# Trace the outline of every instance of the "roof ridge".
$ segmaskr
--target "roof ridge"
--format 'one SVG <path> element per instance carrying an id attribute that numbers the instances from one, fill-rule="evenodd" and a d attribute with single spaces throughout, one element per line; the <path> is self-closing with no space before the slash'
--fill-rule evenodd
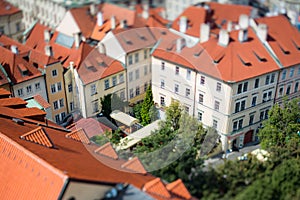
<path id="1" fill-rule="evenodd" d="M 98 154 L 106 156 L 112 158 L 116 160 L 118 159 L 118 155 L 112 146 L 110 142 L 107 142 L 107 143 L 103 145 L 95 150 L 94 149 L 94 153 L 98 153 Z"/>
<path id="2" fill-rule="evenodd" d="M 39 126 L 39 127 L 20 136 L 20 138 L 28 141 L 36 143 L 49 148 L 53 148 L 54 146 L 54 145 L 50 138 L 42 127 Z"/>
<path id="3" fill-rule="evenodd" d="M 70 138 L 76 141 L 78 141 L 86 144 L 90 144 L 89 138 L 87 136 L 84 130 L 85 129 L 79 128 L 81 129 L 76 129 L 70 133 L 69 133 L 65 135 L 67 137 L 65 138 Z"/>
<path id="4" fill-rule="evenodd" d="M 130 169 L 128 170 L 134 171 L 138 173 L 145 174 L 147 174 L 147 172 L 144 167 L 142 163 L 138 158 L 139 157 L 135 157 L 130 160 L 129 160 L 121 166 L 121 168 Z"/>

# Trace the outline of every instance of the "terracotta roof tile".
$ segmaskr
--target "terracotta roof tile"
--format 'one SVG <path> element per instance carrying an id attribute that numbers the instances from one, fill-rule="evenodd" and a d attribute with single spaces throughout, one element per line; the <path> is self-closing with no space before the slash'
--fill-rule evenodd
<path id="1" fill-rule="evenodd" d="M 69 138 L 73 139 L 77 141 L 81 142 L 85 144 L 90 144 L 89 138 L 87 136 L 84 130 L 82 129 L 78 129 L 80 130 L 75 130 L 70 133 L 66 134 L 66 137 Z"/>
<path id="2" fill-rule="evenodd" d="M 93 152 L 109 157 L 113 159 L 118 159 L 118 155 L 115 151 L 110 142 L 109 142 L 105 144 L 100 147 Z"/>
<path id="3" fill-rule="evenodd" d="M 17 112 L 21 114 L 23 117 L 27 117 L 42 116 L 46 116 L 46 112 L 43 111 L 38 108 L 34 107 L 32 108 L 21 108 L 17 109 Z"/>
<path id="4" fill-rule="evenodd" d="M 20 106 L 20 105 L 25 107 L 27 104 L 27 102 L 20 98 L 3 98 L 5 99 L 0 99 L 0 106 L 11 107 Z"/>
<path id="5" fill-rule="evenodd" d="M 21 10 L 9 3 L 3 0 L 0 0 L 0 16 L 11 15 L 16 13 L 21 12 Z"/>
<path id="6" fill-rule="evenodd" d="M 289 67 L 300 63 L 300 48 L 298 48 L 300 43 L 300 34 L 296 27 L 293 26 L 285 16 L 279 14 L 279 16 L 259 18 L 254 20 L 258 23 L 266 24 L 268 28 L 268 36 L 267 41 L 274 52 L 278 58 L 281 64 L 285 67 Z"/>
<path id="7" fill-rule="evenodd" d="M 0 97 L 2 97 L 6 98 L 12 94 L 7 90 L 3 88 L 0 88 Z"/>
<path id="8" fill-rule="evenodd" d="M 37 144 L 43 145 L 44 146 L 50 148 L 54 147 L 54 146 L 51 140 L 42 127 L 39 127 L 31 131 L 20 136 L 20 138 L 28 141 L 33 142 Z"/>
<path id="9" fill-rule="evenodd" d="M 138 157 L 135 157 L 133 158 L 122 165 L 122 169 L 123 168 L 134 171 L 135 172 L 143 174 L 147 174 L 147 172 L 144 167 L 140 160 L 139 161 Z"/>
<path id="10" fill-rule="evenodd" d="M 36 102 L 39 103 L 42 107 L 46 109 L 47 108 L 51 107 L 51 105 L 40 95 L 38 94 L 33 97 Z"/>
<path id="11" fill-rule="evenodd" d="M 171 197 L 170 193 L 169 193 L 164 184 L 160 179 L 161 178 L 156 178 L 146 183 L 143 188 L 143 191 L 145 191 L 155 198 L 170 199 Z"/>
<path id="12" fill-rule="evenodd" d="M 172 193 L 176 195 L 177 196 L 181 197 L 185 199 L 191 199 L 192 197 L 189 192 L 186 188 L 181 179 L 179 179 L 171 183 L 167 184 L 166 188 Z"/>

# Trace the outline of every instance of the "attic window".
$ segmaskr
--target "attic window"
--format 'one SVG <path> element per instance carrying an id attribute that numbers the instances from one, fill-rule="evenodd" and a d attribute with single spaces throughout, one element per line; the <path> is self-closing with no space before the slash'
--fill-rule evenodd
<path id="1" fill-rule="evenodd" d="M 214 63 L 218 63 L 223 59 L 224 55 L 224 53 L 223 52 L 219 53 L 215 58 L 214 56 Z"/>
<path id="2" fill-rule="evenodd" d="M 240 55 L 238 55 L 238 56 L 240 60 L 243 64 L 244 65 L 250 67 L 248 66 L 252 66 L 250 61 L 246 59 L 247 58 Z"/>
<path id="3" fill-rule="evenodd" d="M 76 141 L 78 141 L 86 144 L 90 144 L 89 138 L 87 136 L 84 130 L 82 129 L 78 129 L 80 130 L 75 130 L 70 133 L 66 134 L 66 138 L 70 138 Z"/>
<path id="4" fill-rule="evenodd" d="M 284 54 L 290 54 L 290 52 L 289 52 L 288 48 L 281 44 L 277 43 L 279 47 Z"/>
<path id="5" fill-rule="evenodd" d="M 205 49 L 201 49 L 201 50 L 195 53 L 194 54 L 195 57 L 199 57 L 202 53 L 204 50 Z"/>
<path id="6" fill-rule="evenodd" d="M 171 51 L 173 48 L 174 47 L 174 43 L 171 43 L 166 49 L 167 51 Z"/>
<path id="7" fill-rule="evenodd" d="M 263 55 L 257 52 L 253 51 L 254 54 L 257 59 L 261 62 L 266 62 L 267 60 L 267 59 L 263 57 Z"/>
<path id="8" fill-rule="evenodd" d="M 115 151 L 110 142 L 109 142 L 105 144 L 95 150 L 94 152 L 98 154 L 106 156 L 112 158 L 116 160 L 118 159 L 118 155 Z"/>
<path id="9" fill-rule="evenodd" d="M 17 66 L 22 74 L 24 76 L 28 75 L 28 69 L 21 63 L 22 64 L 18 64 Z"/>
<path id="10" fill-rule="evenodd" d="M 45 131 L 42 127 L 39 127 L 31 131 L 20 136 L 21 139 L 35 143 L 49 148 L 53 148 L 54 146 L 51 140 Z"/>
<path id="11" fill-rule="evenodd" d="M 145 36 L 138 33 L 136 33 L 140 39 L 145 41 L 146 39 L 146 37 Z"/>
<path id="12" fill-rule="evenodd" d="M 131 45 L 133 44 L 132 41 L 131 41 L 123 36 L 123 40 L 124 40 L 126 44 Z"/>
<path id="13" fill-rule="evenodd" d="M 295 40 L 292 40 L 293 43 L 297 49 L 298 50 L 300 50 L 300 44 L 295 42 Z"/>

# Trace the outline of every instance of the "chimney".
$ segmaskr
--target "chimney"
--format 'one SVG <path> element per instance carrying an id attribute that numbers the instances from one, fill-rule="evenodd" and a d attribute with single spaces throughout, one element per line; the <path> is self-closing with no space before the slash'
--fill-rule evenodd
<path id="1" fill-rule="evenodd" d="M 120 28 L 127 28 L 127 20 L 121 20 L 120 24 Z"/>
<path id="2" fill-rule="evenodd" d="M 205 42 L 209 40 L 210 30 L 210 26 L 208 24 L 202 23 L 200 27 L 200 43 L 201 43 Z"/>
<path id="3" fill-rule="evenodd" d="M 75 46 L 77 48 L 79 48 L 81 40 L 80 37 L 80 33 L 76 33 L 74 34 Z"/>
<path id="4" fill-rule="evenodd" d="M 248 29 L 240 29 L 239 32 L 238 37 L 240 42 L 244 42 L 248 40 Z"/>
<path id="5" fill-rule="evenodd" d="M 149 17 L 149 6 L 146 2 L 144 5 L 143 3 L 143 7 L 142 5 L 143 9 L 142 16 L 144 19 L 148 19 Z"/>
<path id="6" fill-rule="evenodd" d="M 266 42 L 267 38 L 268 30 L 268 28 L 266 24 L 259 24 L 257 30 L 257 34 L 259 38 L 263 43 Z"/>
<path id="7" fill-rule="evenodd" d="M 97 24 L 98 26 L 102 26 L 103 24 L 103 17 L 101 12 L 98 12 L 97 15 Z"/>
<path id="8" fill-rule="evenodd" d="M 185 33 L 187 29 L 187 17 L 183 16 L 181 17 L 180 18 L 180 23 L 179 25 L 180 27 L 179 26 L 180 32 Z"/>
<path id="9" fill-rule="evenodd" d="M 111 21 L 110 19 L 111 26 L 111 30 L 115 29 L 116 27 L 116 21 L 115 16 L 111 16 Z"/>
<path id="10" fill-rule="evenodd" d="M 218 44 L 222 46 L 226 46 L 225 47 L 228 45 L 229 41 L 229 35 L 227 31 L 223 29 L 221 29 L 219 33 L 219 37 Z"/>
<path id="11" fill-rule="evenodd" d="M 74 68 L 74 62 L 72 60 L 69 64 L 70 69 L 73 74 Z"/>
<path id="12" fill-rule="evenodd" d="M 50 40 L 50 30 L 46 30 L 48 29 L 44 30 L 44 40 L 45 42 L 49 42 Z"/>
<path id="13" fill-rule="evenodd" d="M 179 53 L 180 53 L 183 48 L 185 45 L 185 39 L 184 38 L 180 38 L 176 40 L 176 52 Z"/>
<path id="14" fill-rule="evenodd" d="M 97 12 L 97 10 L 95 9 L 97 9 L 95 4 L 93 2 L 90 6 L 90 14 L 94 16 Z"/>
<path id="15" fill-rule="evenodd" d="M 18 48 L 18 47 L 14 45 L 11 45 L 10 49 L 11 47 L 11 52 L 15 54 L 18 54 L 19 53 Z"/>
<path id="16" fill-rule="evenodd" d="M 104 44 L 103 43 L 99 43 L 98 45 L 98 49 L 99 53 L 106 55 L 106 49 Z"/>
<path id="17" fill-rule="evenodd" d="M 50 45 L 46 45 L 45 48 L 45 54 L 48 56 L 53 56 L 52 47 Z"/>
<path id="18" fill-rule="evenodd" d="M 243 14 L 241 15 L 240 15 L 239 19 L 239 23 L 240 29 L 247 29 L 249 26 L 249 17 L 247 15 Z"/>
<path id="19" fill-rule="evenodd" d="M 227 26 L 227 31 L 230 32 L 232 31 L 233 25 L 232 21 L 228 21 Z"/>

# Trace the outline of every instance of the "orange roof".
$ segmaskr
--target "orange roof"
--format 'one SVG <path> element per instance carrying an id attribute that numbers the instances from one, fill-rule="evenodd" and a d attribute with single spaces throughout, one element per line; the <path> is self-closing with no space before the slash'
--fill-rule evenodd
<path id="1" fill-rule="evenodd" d="M 202 44 L 198 43 L 191 48 L 185 47 L 181 49 L 180 54 L 176 50 L 176 41 L 166 41 L 161 43 L 154 52 L 153 56 L 157 57 L 166 61 L 181 65 L 192 69 L 224 81 L 231 82 L 236 82 L 248 79 L 278 70 L 279 70 L 279 67 L 265 48 L 251 28 L 248 28 L 248 40 L 244 42 L 240 42 L 238 39 L 238 31 L 232 31 L 230 34 L 230 42 L 226 47 L 218 45 L 218 39 L 213 37 L 212 37 L 206 42 Z M 262 60 L 257 57 L 257 54 L 266 58 Z M 172 44 L 173 44 L 172 48 L 167 48 Z"/>
<path id="2" fill-rule="evenodd" d="M 94 151 L 96 153 L 109 157 L 114 159 L 118 159 L 118 155 L 115 151 L 110 142 L 106 143 L 105 145 L 103 145 Z"/>
<path id="3" fill-rule="evenodd" d="M 164 199 L 168 199 L 172 197 L 171 196 L 170 194 L 163 183 L 160 179 L 161 178 L 156 178 L 146 183 L 143 188 L 143 191 L 145 191 L 155 198 L 156 199 L 160 198 Z"/>
<path id="4" fill-rule="evenodd" d="M 187 18 L 188 23 L 188 27 L 186 31 L 186 34 L 196 37 L 200 37 L 200 27 L 202 23 L 210 23 L 212 29 L 219 29 L 220 26 L 224 26 L 229 20 L 234 23 L 238 23 L 239 18 L 241 14 L 245 14 L 250 16 L 253 7 L 247 6 L 238 5 L 230 4 L 221 4 L 214 2 L 209 2 L 205 5 L 209 6 L 209 10 L 199 4 L 199 6 L 191 6 L 186 9 L 183 13 L 176 18 L 172 24 L 172 28 L 179 31 L 179 22 L 181 17 L 184 16 Z"/>
<path id="5" fill-rule="evenodd" d="M 40 95 L 38 94 L 33 97 L 35 101 L 39 104 L 44 108 L 46 108 L 44 109 L 48 108 L 52 106 Z"/>
<path id="6" fill-rule="evenodd" d="M 22 53 L 30 51 L 30 48 L 25 45 L 22 44 L 17 41 L 12 39 L 7 36 L 2 34 L 1 36 L 0 34 L 0 44 L 2 44 L 5 48 L 10 49 L 11 46 L 16 46 L 18 49 L 19 53 Z"/>
<path id="7" fill-rule="evenodd" d="M 0 89 L 0 98 L 3 96 L 7 98 L 7 97 L 11 95 L 11 94 L 8 90 L 1 88 Z"/>
<path id="8" fill-rule="evenodd" d="M 7 77 L 5 73 L 6 73 L 5 69 L 0 66 L 0 86 L 10 83 L 10 81 L 8 77 Z"/>
<path id="9" fill-rule="evenodd" d="M 0 0 L 0 16 L 11 15 L 16 13 L 21 12 L 21 10 L 9 3 L 3 0 Z"/>
<path id="10" fill-rule="evenodd" d="M 20 138 L 28 141 L 33 142 L 37 144 L 39 144 L 47 147 L 50 148 L 54 147 L 53 143 L 52 142 L 42 127 L 39 127 L 31 131 L 20 136 Z"/>
<path id="11" fill-rule="evenodd" d="M 171 183 L 167 184 L 166 188 L 172 193 L 176 195 L 185 199 L 191 199 L 192 197 L 187 189 L 183 183 L 181 179 L 179 179 Z"/>
<path id="12" fill-rule="evenodd" d="M 90 53 L 77 69 L 79 76 L 83 83 L 84 84 L 88 84 L 107 77 L 117 73 L 125 70 L 121 63 L 103 54 L 101 54 L 95 49 L 94 51 L 90 52 Z"/>
<path id="13" fill-rule="evenodd" d="M 138 157 L 135 157 L 133 158 L 122 165 L 122 168 L 128 169 L 138 173 L 145 174 L 147 174 L 147 172 L 144 167 L 140 160 L 139 161 Z"/>
<path id="14" fill-rule="evenodd" d="M 11 107 L 20 106 L 20 105 L 25 107 L 27 104 L 27 102 L 20 98 L 2 98 L 4 99 L 0 99 L 0 106 Z"/>
<path id="15" fill-rule="evenodd" d="M 75 130 L 70 133 L 66 134 L 66 137 L 69 138 L 73 139 L 80 142 L 87 144 L 90 144 L 89 138 L 87 136 L 84 130 L 82 129 L 78 129 L 80 130 Z"/>
<path id="16" fill-rule="evenodd" d="M 268 28 L 268 36 L 267 41 L 274 52 L 278 58 L 281 64 L 285 67 L 289 67 L 300 63 L 300 34 L 296 27 L 293 26 L 285 16 L 279 14 L 279 16 L 259 18 L 254 20 L 258 23 L 266 24 Z"/>

